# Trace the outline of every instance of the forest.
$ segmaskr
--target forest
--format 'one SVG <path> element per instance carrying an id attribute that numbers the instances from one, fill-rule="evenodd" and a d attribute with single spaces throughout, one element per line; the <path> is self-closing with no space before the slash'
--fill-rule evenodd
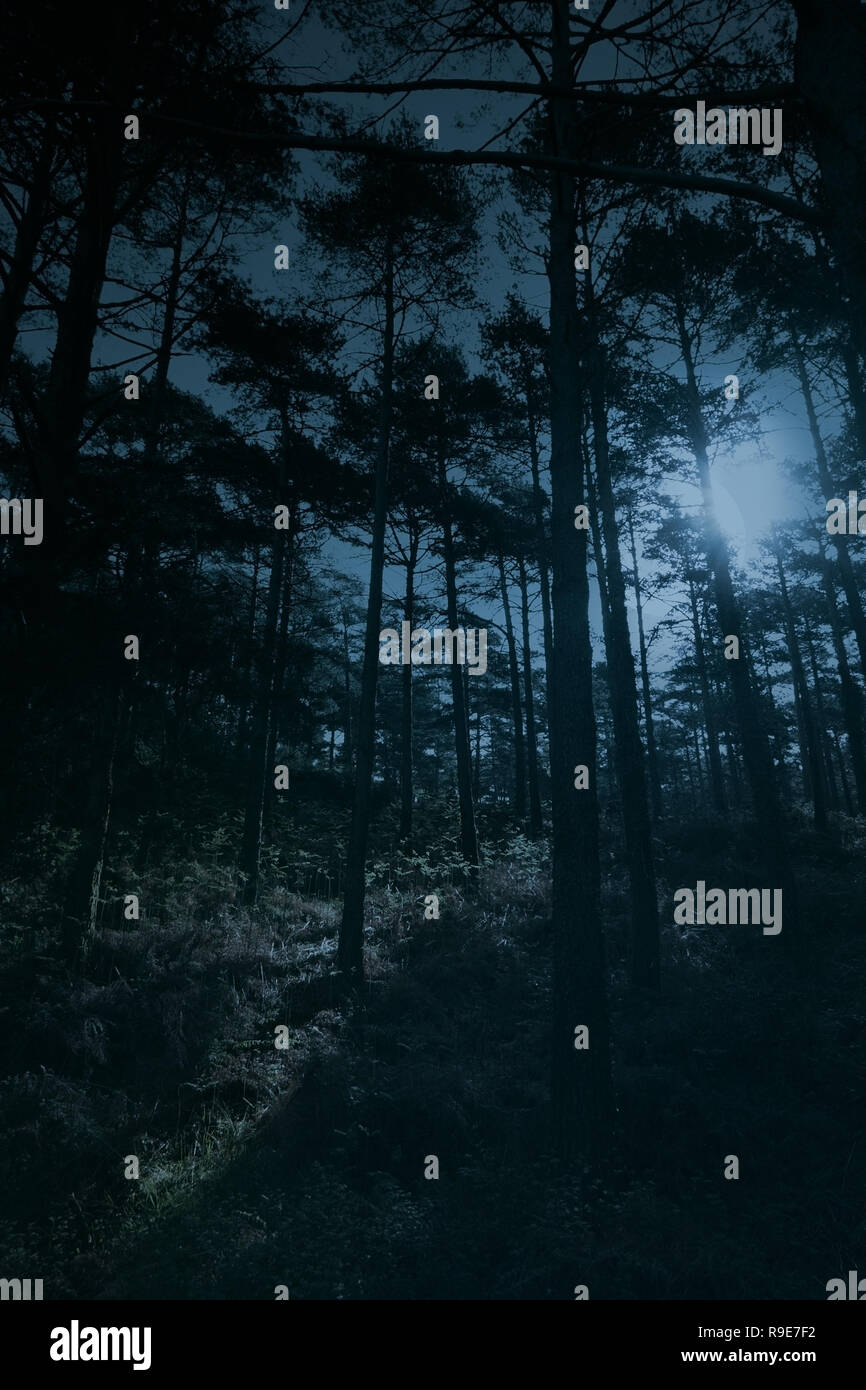
<path id="1" fill-rule="evenodd" d="M 0 107 L 0 1277 L 43 1279 L 45 1300 L 819 1300 L 866 1261 L 864 938 L 866 784 L 866 7 L 841 0 L 176 0 L 112 7 L 90 26 L 71 5 L 7 0 Z"/>

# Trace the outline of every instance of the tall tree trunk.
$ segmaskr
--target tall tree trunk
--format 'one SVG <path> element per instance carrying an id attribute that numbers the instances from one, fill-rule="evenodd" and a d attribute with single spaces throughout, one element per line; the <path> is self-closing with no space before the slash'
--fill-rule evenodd
<path id="1" fill-rule="evenodd" d="M 252 667 L 257 675 L 251 726 L 248 781 L 239 860 L 239 869 L 243 884 L 242 901 L 247 907 L 255 904 L 258 891 L 263 821 L 267 782 L 273 775 L 273 764 L 268 761 L 270 728 L 272 719 L 275 689 L 277 642 L 286 548 L 286 531 L 275 529 L 274 534 L 262 646 L 259 662 Z M 285 420 L 280 448 L 278 496 L 280 501 L 284 495 L 288 474 L 287 460 L 288 434 Z"/>
<path id="2" fill-rule="evenodd" d="M 654 819 L 658 821 L 662 815 L 662 793 L 652 707 L 651 688 L 648 667 L 648 657 L 644 626 L 642 597 L 635 538 L 633 516 L 630 509 L 628 518 L 634 592 L 635 596 L 639 643 L 639 650 L 648 765 Z"/>
<path id="3" fill-rule="evenodd" d="M 171 260 L 165 300 L 165 305 L 151 396 L 151 445 L 157 453 L 174 341 L 177 318 L 178 298 L 183 261 L 183 249 L 188 219 L 188 209 L 192 175 L 188 169 L 182 186 L 177 221 L 171 251 Z"/>
<path id="4" fill-rule="evenodd" d="M 613 738 L 607 706 L 603 703 L 599 719 L 601 734 L 601 746 L 603 754 L 602 762 L 605 780 L 604 785 L 604 806 L 608 812 L 615 799 L 616 791 L 616 777 L 614 766 Z"/>
<path id="5" fill-rule="evenodd" d="M 338 949 L 339 969 L 350 983 L 357 984 L 363 980 L 363 931 L 365 892 L 365 872 L 375 750 L 375 720 L 388 494 L 388 468 L 391 430 L 395 324 L 393 248 L 388 244 L 384 273 L 384 330 L 380 414 L 375 471 L 374 507 L 369 588 L 365 632 L 365 643 L 357 738 L 357 767 L 347 856 L 343 906 Z"/>
<path id="6" fill-rule="evenodd" d="M 63 953 L 69 961 L 85 961 L 92 948 L 98 925 L 100 898 L 112 811 L 116 762 L 127 701 L 125 688 L 122 682 L 114 690 L 107 734 L 98 728 L 95 741 L 100 750 L 96 767 L 88 780 L 83 819 L 80 825 L 80 838 L 65 891 L 62 922 Z"/>
<path id="7" fill-rule="evenodd" d="M 809 622 L 804 620 L 804 633 L 812 676 L 812 688 L 814 693 L 817 731 L 825 778 L 825 784 L 829 795 L 830 809 L 838 811 L 840 808 L 840 800 L 835 778 L 829 730 L 813 634 Z"/>
<path id="8" fill-rule="evenodd" d="M 631 894 L 632 935 L 631 944 L 631 984 L 635 988 L 656 990 L 660 987 L 660 933 L 651 823 L 642 743 L 640 737 L 635 670 L 627 616 L 625 580 L 623 571 L 610 466 L 604 383 L 604 351 L 596 327 L 591 281 L 588 271 L 585 278 L 590 335 L 586 356 L 598 495 L 604 544 L 609 606 L 609 635 L 608 660 L 613 724 Z"/>
<path id="9" fill-rule="evenodd" d="M 235 743 L 237 758 L 242 759 L 245 750 L 250 702 L 243 687 L 244 680 L 249 681 L 251 672 L 251 656 L 245 661 L 238 661 L 241 685 L 240 696 L 240 706 Z M 246 635 L 248 653 L 252 653 L 255 640 L 255 628 L 258 604 L 258 593 L 260 558 L 260 547 L 257 541 L 253 543 L 253 565 L 250 601 Z"/>
<path id="10" fill-rule="evenodd" d="M 728 809 L 725 791 L 719 743 L 719 735 L 714 711 L 694 580 L 689 573 L 687 577 L 688 582 L 696 665 L 703 707 L 709 757 L 710 776 L 715 810 L 721 815 L 725 815 Z"/>
<path id="11" fill-rule="evenodd" d="M 532 673 L 532 657 L 530 639 L 528 582 L 524 558 L 521 554 L 518 558 L 521 599 L 522 648 L 523 656 L 524 700 L 526 712 L 526 734 L 528 761 L 530 819 L 529 828 L 530 837 L 534 839 L 541 835 L 543 827 L 541 798 L 540 793 L 536 727 Z"/>
<path id="12" fill-rule="evenodd" d="M 554 1142 L 561 1159 L 571 1160 L 582 1150 L 598 1158 L 610 1142 L 613 1113 L 606 975 L 601 915 L 595 718 L 593 704 L 586 533 L 574 528 L 574 507 L 582 501 L 583 482 L 575 463 L 579 455 L 580 417 L 575 390 L 580 370 L 574 251 L 575 179 L 563 171 L 552 174 L 549 231 L 552 533 L 552 570 L 553 646 L 550 679 L 553 846 L 553 1004 L 552 1089 Z M 551 0 L 552 81 L 566 93 L 573 78 L 567 0 Z M 548 104 L 550 145 L 553 154 L 574 159 L 578 146 L 574 103 L 568 95 L 552 96 Z M 590 1046 L 585 1050 L 575 1047 L 577 1027 L 588 1027 Z M 588 768 L 588 788 L 575 789 L 575 766 Z"/>
<path id="13" fill-rule="evenodd" d="M 505 626 L 508 655 L 513 731 L 515 768 L 515 791 L 514 808 L 517 819 L 522 823 L 526 816 L 526 771 L 527 765 L 520 691 L 520 677 L 505 567 L 504 557 L 500 552 L 497 558 L 500 583 L 500 592 L 505 618 Z"/>
<path id="14" fill-rule="evenodd" d="M 841 786 L 847 814 L 853 817 L 855 813 L 855 809 L 852 798 L 844 760 L 837 731 L 833 729 L 831 733 L 836 754 Z"/>
<path id="15" fill-rule="evenodd" d="M 864 228 L 863 190 L 866 185 L 866 32 L 860 0 L 835 0 L 831 6 L 819 0 L 791 0 L 798 20 L 795 47 L 795 79 L 807 114 L 823 188 L 828 232 L 840 285 L 842 314 L 847 315 L 851 338 L 863 360 L 866 356 L 866 232 Z"/>
<path id="16" fill-rule="evenodd" d="M 696 800 L 702 800 L 702 789 L 699 796 L 696 795 L 695 778 L 692 771 L 692 763 L 690 747 L 687 739 L 683 740 L 683 749 L 685 754 L 687 774 L 692 805 L 694 805 Z"/>
<path id="17" fill-rule="evenodd" d="M 343 715 L 344 733 L 342 753 L 345 767 L 351 777 L 354 778 L 354 746 L 351 691 L 351 665 L 349 645 L 348 616 L 345 609 L 342 614 L 343 671 L 344 683 L 344 711 Z"/>
<path id="18" fill-rule="evenodd" d="M 734 802 L 737 805 L 742 803 L 741 788 L 741 782 L 738 753 L 733 732 L 729 727 L 723 729 L 727 758 L 727 763 Z"/>
<path id="19" fill-rule="evenodd" d="M 549 542 L 545 517 L 545 499 L 540 479 L 540 462 L 538 444 L 538 425 L 532 405 L 531 382 L 527 377 L 525 388 L 528 422 L 534 522 L 541 598 L 543 639 L 546 670 L 550 668 L 553 640 L 553 632 L 550 581 L 547 558 Z"/>
<path id="20" fill-rule="evenodd" d="M 587 441 L 582 434 L 581 439 L 580 464 L 583 471 L 586 500 L 589 510 L 592 556 L 595 564 L 605 652 L 606 657 L 613 641 L 610 629 L 610 607 L 605 556 L 600 523 L 600 511 L 590 463 Z M 611 678 L 610 667 L 608 662 L 608 685 Z"/>
<path id="21" fill-rule="evenodd" d="M 113 228 L 122 164 L 122 128 L 114 110 L 92 116 L 87 134 L 82 205 L 64 300 L 58 315 L 57 329 L 44 405 L 44 430 L 34 463 L 44 507 L 44 540 L 38 551 L 43 589 L 50 592 L 56 580 L 56 565 L 64 546 L 65 500 L 77 470 L 77 450 L 86 408 L 92 350 L 97 326 L 99 305 Z"/>
<path id="22" fill-rule="evenodd" d="M 293 496 L 289 503 L 289 527 L 285 534 L 285 543 L 279 625 L 276 646 L 271 715 L 269 720 L 268 737 L 267 767 L 272 769 L 275 764 L 281 712 L 281 704 L 284 693 L 288 660 L 288 631 L 293 601 L 295 544 L 298 528 L 298 514 L 296 501 Z M 273 780 L 268 779 L 265 783 L 265 809 L 273 809 L 275 801 Z"/>
<path id="23" fill-rule="evenodd" d="M 611 643 L 610 628 L 610 614 L 605 557 L 599 520 L 599 512 L 586 439 L 582 433 L 581 440 L 580 464 L 583 471 L 584 493 L 589 510 L 592 553 L 595 566 L 603 633 L 605 656 L 609 652 Z M 619 776 L 614 745 L 615 736 L 611 729 L 607 705 L 601 717 L 604 753 L 604 765 L 606 777 L 606 810 L 609 817 L 616 794 L 615 785 Z M 611 674 L 610 664 L 607 660 L 605 664 L 609 707 Z"/>
<path id="24" fill-rule="evenodd" d="M 866 391 L 857 346 L 859 326 L 849 304 L 845 302 L 839 271 L 829 250 L 829 240 L 824 231 L 815 226 L 811 228 L 811 238 L 816 263 L 826 280 L 829 296 L 835 292 L 839 297 L 837 321 L 840 327 L 837 339 L 837 350 L 846 375 L 848 390 L 848 402 L 851 408 L 854 430 L 860 446 L 861 454 L 866 454 Z M 856 183 L 852 181 L 851 187 L 852 193 Z"/>
<path id="25" fill-rule="evenodd" d="M 704 798 L 704 772 L 703 768 L 704 758 L 704 751 L 700 736 L 701 723 L 696 702 L 693 696 L 690 702 L 690 709 L 693 721 L 693 734 L 695 751 L 696 774 L 701 802 Z"/>
<path id="26" fill-rule="evenodd" d="M 457 662 L 452 662 L 450 667 L 461 835 L 461 852 L 464 860 L 473 870 L 479 863 L 478 845 L 472 792 L 471 757 L 466 702 L 461 667 Z M 453 533 L 444 460 L 440 454 L 439 469 L 440 495 L 442 499 L 442 530 L 448 624 L 450 631 L 457 630 L 459 620 L 456 578 L 456 566 Z"/>
<path id="27" fill-rule="evenodd" d="M 864 743 L 863 702 L 862 693 L 853 678 L 848 659 L 834 585 L 832 567 L 823 548 L 819 545 L 819 559 L 823 587 L 826 599 L 828 616 L 839 675 L 841 703 L 848 740 L 849 753 L 856 787 L 858 808 L 861 814 L 866 814 L 866 747 Z"/>
<path id="28" fill-rule="evenodd" d="M 679 760 L 677 756 L 672 756 L 669 763 L 670 767 L 675 802 L 679 804 L 683 794 L 682 783 L 682 778 L 679 766 Z"/>
<path id="29" fill-rule="evenodd" d="M 790 793 L 790 780 L 785 756 L 786 744 L 775 694 L 775 688 L 768 653 L 765 633 L 761 630 L 758 636 L 766 683 L 766 696 L 769 712 L 769 725 L 775 732 L 770 736 L 771 744 L 775 744 L 780 789 L 786 798 Z"/>
<path id="30" fill-rule="evenodd" d="M 400 840 L 405 850 L 410 850 L 413 827 L 413 691 L 411 660 L 402 667 L 400 766 Z M 414 622 L 414 583 L 420 538 L 418 530 L 413 526 L 410 535 L 409 554 L 407 558 L 404 610 L 404 621 L 409 623 L 410 636 Z"/>
<path id="31" fill-rule="evenodd" d="M 48 116 L 43 127 L 38 153 L 34 165 L 25 207 L 17 228 L 12 255 L 0 300 L 0 401 L 5 398 L 9 380 L 10 367 L 18 330 L 18 324 L 25 305 L 27 292 L 30 285 L 37 248 L 46 221 L 51 185 L 51 168 L 56 145 L 54 116 Z"/>
<path id="32" fill-rule="evenodd" d="M 817 727 L 807 684 L 796 628 L 780 551 L 777 546 L 776 557 L 786 637 L 795 688 L 799 692 L 808 763 L 814 822 L 817 829 L 824 830 L 827 824 L 826 792 Z"/>
<path id="33" fill-rule="evenodd" d="M 827 500 L 835 494 L 835 487 L 821 434 L 801 343 L 791 321 L 789 329 L 802 394 L 807 414 L 815 455 L 820 485 Z M 856 638 L 862 673 L 866 679 L 866 616 L 846 540 L 843 535 L 833 534 L 831 538 L 835 548 L 842 587 L 847 601 L 851 624 Z"/>

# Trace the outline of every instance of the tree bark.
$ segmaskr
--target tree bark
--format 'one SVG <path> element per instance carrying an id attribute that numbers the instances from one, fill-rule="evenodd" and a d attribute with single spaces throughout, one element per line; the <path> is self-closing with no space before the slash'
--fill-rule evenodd
<path id="1" fill-rule="evenodd" d="M 285 540 L 280 613 L 276 647 L 271 714 L 269 721 L 268 738 L 267 767 L 272 769 L 275 763 L 281 711 L 281 703 L 284 692 L 288 659 L 288 627 L 292 610 L 295 550 L 295 542 L 298 530 L 298 515 L 296 503 L 293 496 L 289 502 L 289 526 L 285 534 Z M 272 810 L 275 804 L 275 789 L 272 780 L 265 780 L 265 810 Z"/>
<path id="2" fill-rule="evenodd" d="M 84 962 L 90 953 L 95 939 L 98 924 L 100 900 L 113 803 L 115 768 L 126 703 L 124 686 L 121 682 L 116 689 L 107 737 L 97 730 L 96 743 L 104 746 L 95 774 L 89 778 L 85 801 L 86 816 L 80 827 L 80 842 L 74 858 L 65 893 L 62 924 L 63 952 L 69 961 Z"/>
<path id="3" fill-rule="evenodd" d="M 791 322 L 789 329 L 796 367 L 811 434 L 820 484 L 827 501 L 835 494 L 835 488 L 820 429 L 801 343 Z M 834 533 L 831 538 L 835 548 L 841 583 L 846 598 L 851 624 L 856 638 L 862 673 L 866 679 L 866 614 L 845 537 Z M 866 431 L 864 431 L 864 445 L 866 445 Z"/>
<path id="4" fill-rule="evenodd" d="M 855 807 L 851 796 L 851 792 L 837 730 L 833 729 L 832 734 L 833 745 L 835 749 L 843 797 L 847 814 L 853 817 L 855 813 Z"/>
<path id="5" fill-rule="evenodd" d="M 592 423 L 597 486 L 604 543 L 609 609 L 608 659 L 611 706 L 631 893 L 632 932 L 630 969 L 632 988 L 656 990 L 660 987 L 660 933 L 651 824 L 643 748 L 640 737 L 634 661 L 628 624 L 625 582 L 619 545 L 614 493 L 610 468 L 604 384 L 603 348 L 595 327 L 591 280 L 587 272 L 586 283 L 590 337 L 585 355 Z"/>
<path id="6" fill-rule="evenodd" d="M 410 661 L 402 669 L 401 728 L 400 757 L 400 840 L 405 850 L 410 850 L 413 827 L 413 693 L 412 666 Z M 409 623 L 410 635 L 414 622 L 414 582 L 420 538 L 416 527 L 411 528 L 409 551 L 407 559 L 404 610 L 404 621 Z"/>
<path id="7" fill-rule="evenodd" d="M 554 1139 L 559 1156 L 567 1162 L 582 1151 L 599 1158 L 610 1142 L 613 1111 L 605 962 L 601 919 L 595 714 L 593 704 L 586 533 L 574 529 L 574 506 L 582 501 L 582 479 L 576 468 L 581 424 L 575 390 L 580 371 L 574 254 L 575 179 L 565 171 L 552 174 L 549 233 L 552 529 L 552 569 L 553 649 L 550 687 L 553 836 L 553 1013 L 552 1090 Z M 572 79 L 567 0 L 551 0 L 552 80 L 566 88 Z M 578 146 L 574 102 L 560 96 L 548 102 L 550 141 L 554 154 L 573 157 Z M 575 1047 L 575 1029 L 582 1024 L 589 1028 L 590 1047 L 584 1051 Z M 578 764 L 588 768 L 589 787 L 576 790 L 574 770 Z"/>
<path id="8" fill-rule="evenodd" d="M 527 764 L 520 690 L 520 676 L 504 560 L 504 556 L 500 552 L 497 558 L 501 599 L 504 611 L 512 713 L 515 771 L 515 789 L 514 808 L 517 819 L 522 823 L 527 816 L 526 787 Z"/>
<path id="9" fill-rule="evenodd" d="M 814 694 L 817 732 L 825 778 L 825 783 L 829 797 L 830 809 L 838 811 L 840 807 L 840 799 L 835 777 L 828 723 L 813 634 L 807 619 L 804 623 L 804 632 L 812 676 L 812 687 Z"/>
<path id="10" fill-rule="evenodd" d="M 842 709 L 848 738 L 848 745 L 860 814 L 866 814 L 866 747 L 864 743 L 863 700 L 862 694 L 851 673 L 833 581 L 832 567 L 823 548 L 819 546 L 819 559 L 823 587 L 827 603 L 827 611 L 840 682 L 840 693 Z"/>
<path id="11" fill-rule="evenodd" d="M 65 501 L 77 468 L 78 443 L 86 409 L 92 350 L 97 326 L 99 303 L 106 272 L 107 258 L 113 230 L 122 164 L 122 136 L 119 121 L 113 111 L 94 115 L 87 132 L 82 207 L 64 300 L 59 314 L 43 414 L 44 428 L 34 464 L 44 507 L 44 540 L 38 551 L 43 588 L 50 592 L 56 581 L 56 565 L 64 547 Z"/>
<path id="12" fill-rule="evenodd" d="M 241 688 L 239 695 L 240 706 L 235 743 L 237 758 L 241 760 L 245 752 L 249 709 L 249 701 L 243 686 L 244 680 L 249 681 L 251 672 L 251 657 L 245 662 L 241 659 L 238 664 Z M 257 541 L 253 545 L 253 564 L 249 611 L 246 631 L 247 651 L 252 654 L 255 640 L 255 628 L 258 606 L 258 594 L 260 559 L 260 546 Z"/>
<path id="13" fill-rule="evenodd" d="M 379 642 L 388 498 L 388 470 L 391 431 L 395 325 L 393 248 L 388 244 L 384 271 L 384 331 L 380 415 L 375 469 L 374 506 L 370 574 L 356 752 L 357 764 L 346 866 L 343 907 L 338 948 L 338 966 L 349 983 L 358 985 L 363 979 L 363 931 L 365 892 L 365 872 L 375 750 L 375 718 L 379 660 Z"/>
<path id="14" fill-rule="evenodd" d="M 538 424 L 535 418 L 531 396 L 531 382 L 527 380 L 525 387 L 529 436 L 534 521 L 541 600 L 544 650 L 546 669 L 550 668 L 553 639 L 553 634 L 550 580 L 547 559 L 549 541 L 545 519 L 545 500 L 540 478 L 540 460 L 538 446 Z"/>
<path id="15" fill-rule="evenodd" d="M 863 360 L 866 356 L 866 238 L 862 190 L 866 187 L 866 33 L 860 0 L 835 0 L 831 6 L 820 0 L 791 0 L 798 20 L 795 47 L 795 80 L 807 113 L 823 188 L 828 232 L 841 289 L 841 311 L 848 321 L 851 338 Z"/>
<path id="16" fill-rule="evenodd" d="M 688 581 L 696 666 L 698 675 L 707 739 L 711 785 L 715 810 L 721 815 L 726 815 L 728 808 L 723 775 L 719 743 L 719 734 L 714 711 L 694 581 L 689 575 Z"/>
<path id="17" fill-rule="evenodd" d="M 242 880 L 242 901 L 247 907 L 255 904 L 258 891 L 263 821 L 267 781 L 273 774 L 273 766 L 268 760 L 275 689 L 278 632 L 286 548 L 286 531 L 275 529 L 274 534 L 262 646 L 259 662 L 252 665 L 258 676 L 254 698 L 250 738 L 249 768 L 244 820 L 239 859 L 239 870 Z M 287 458 L 288 440 L 285 420 L 280 445 L 279 480 L 278 497 L 282 501 L 288 475 Z"/>
<path id="18" fill-rule="evenodd" d="M 0 301 L 0 400 L 5 399 L 19 322 L 25 306 L 27 291 L 30 285 L 37 248 L 45 225 L 51 186 L 51 168 L 56 145 L 54 116 L 49 116 L 44 124 L 26 203 L 17 230 L 10 264 Z"/>
<path id="19" fill-rule="evenodd" d="M 648 667 L 648 658 L 644 627 L 642 597 L 632 512 L 630 510 L 628 519 L 632 567 L 633 585 L 635 596 L 639 643 L 639 651 L 646 734 L 647 758 L 654 820 L 658 821 L 662 815 L 662 792 L 652 707 L 651 688 Z"/>
<path id="20" fill-rule="evenodd" d="M 521 598 L 522 642 L 524 687 L 524 701 L 526 712 L 526 735 L 528 759 L 529 797 L 530 818 L 529 825 L 530 838 L 535 839 L 541 835 L 543 827 L 542 806 L 540 793 L 536 727 L 532 673 L 532 657 L 530 640 L 528 587 L 525 561 L 522 555 L 518 557 Z"/>
<path id="21" fill-rule="evenodd" d="M 805 752 L 808 763 L 808 778 L 813 807 L 814 826 L 821 831 L 827 828 L 826 793 L 817 729 L 807 684 L 795 623 L 780 551 L 777 547 L 776 559 L 780 585 L 784 625 L 795 690 L 799 695 L 800 710 L 805 741 Z"/>
<path id="22" fill-rule="evenodd" d="M 460 664 L 452 661 L 450 669 L 454 726 L 462 857 L 472 870 L 479 864 L 477 835 L 472 790 L 471 756 L 465 695 Z M 440 455 L 439 468 L 440 495 L 442 500 L 442 529 L 448 625 L 451 632 L 458 628 L 458 606 L 456 580 L 456 565 L 452 523 L 444 459 Z"/>

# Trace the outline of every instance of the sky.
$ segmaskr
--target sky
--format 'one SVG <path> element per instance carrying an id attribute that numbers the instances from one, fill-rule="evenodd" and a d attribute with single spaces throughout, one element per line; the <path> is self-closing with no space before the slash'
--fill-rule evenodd
<path id="1" fill-rule="evenodd" d="M 762 417 L 762 446 L 741 444 L 715 458 L 713 474 L 718 519 L 742 563 L 757 559 L 760 536 L 771 524 L 804 515 L 803 497 L 783 473 L 782 460 L 808 458 L 812 450 L 805 419 L 779 406 Z M 410 96 L 400 106 L 417 124 L 421 142 L 424 118 L 433 112 L 440 120 L 439 149 L 478 145 L 495 133 L 492 105 L 476 101 L 471 94 L 440 92 Z M 244 244 L 239 269 L 260 293 L 293 296 L 292 274 L 274 271 L 273 247 L 284 242 L 291 248 L 293 267 L 303 262 L 294 205 L 288 204 L 259 243 Z M 496 243 L 498 208 L 492 208 L 485 217 L 486 264 L 479 290 L 497 311 L 515 284 L 530 304 L 546 310 L 546 282 L 534 263 L 517 270 Z M 338 37 L 326 27 L 313 8 L 313 17 L 305 23 L 300 49 L 292 56 L 290 80 L 343 78 L 357 55 L 342 53 Z M 194 355 L 179 355 L 172 364 L 171 381 L 184 390 L 204 393 L 217 411 L 231 403 L 226 393 L 208 382 L 209 365 Z M 326 545 L 321 563 L 354 575 L 366 586 L 370 563 L 367 551 L 334 539 Z M 700 499 L 697 488 L 681 478 L 671 478 L 667 489 L 686 509 L 698 508 Z M 473 364 L 478 325 L 469 316 L 454 326 Z M 293 19 L 293 14 L 264 8 L 265 28 L 274 34 Z M 523 98 L 496 99 L 496 123 L 520 111 Z M 301 183 L 320 174 L 320 164 L 312 155 L 300 153 Z M 791 384 L 769 378 L 760 385 L 769 398 L 790 396 Z M 379 112 L 382 98 L 352 99 L 352 114 Z M 31 333 L 26 341 L 36 356 L 44 356 L 50 347 L 50 335 Z M 385 595 L 402 594 L 403 572 L 395 569 L 385 574 Z M 106 362 L 118 359 L 117 343 L 98 341 L 95 358 Z M 664 605 L 650 602 L 647 614 L 648 627 L 661 618 Z M 601 632 L 597 595 L 593 596 L 592 624 L 596 635 Z M 534 643 L 540 649 L 540 620 L 537 612 L 533 616 Z M 670 653 L 658 648 L 654 659 L 666 661 Z M 503 617 L 493 606 L 489 612 L 496 623 Z"/>

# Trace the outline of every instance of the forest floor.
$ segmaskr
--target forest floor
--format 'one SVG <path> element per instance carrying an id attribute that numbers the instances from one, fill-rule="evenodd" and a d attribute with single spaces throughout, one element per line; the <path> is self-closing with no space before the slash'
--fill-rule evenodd
<path id="1" fill-rule="evenodd" d="M 664 938 L 664 990 L 657 1001 L 629 996 L 623 972 L 628 909 L 619 844 L 613 836 L 605 848 L 604 879 L 618 1119 L 614 1146 L 603 1172 L 560 1168 L 546 1148 L 550 997 L 549 877 L 542 851 L 517 837 L 483 871 L 478 889 L 442 891 L 440 920 L 423 920 L 423 895 L 380 885 L 369 892 L 366 991 L 350 1008 L 330 988 L 339 916 L 337 904 L 268 887 L 257 910 L 195 904 L 195 884 L 174 919 L 137 931 L 101 931 L 85 975 L 73 975 L 37 949 L 21 949 L 3 972 L 0 1188 L 3 1216 L 0 1274 L 44 1279 L 46 1298 L 272 1299 L 281 1284 L 293 1299 L 572 1299 L 578 1283 L 595 1299 L 825 1298 L 826 1280 L 863 1265 L 866 1191 L 863 843 L 852 822 L 821 839 L 805 826 L 796 833 L 805 930 L 799 953 L 757 928 L 674 928 L 672 896 L 677 886 L 750 884 L 755 848 L 749 828 L 666 824 L 657 843 Z M 722 1176 L 729 1154 L 740 1157 L 739 1181 Z M 273 1045 L 278 1023 L 289 1024 L 289 1049 Z M 139 1158 L 140 1178 L 123 1177 L 129 1155 Z M 439 1158 L 438 1181 L 423 1176 L 430 1155 Z"/>

